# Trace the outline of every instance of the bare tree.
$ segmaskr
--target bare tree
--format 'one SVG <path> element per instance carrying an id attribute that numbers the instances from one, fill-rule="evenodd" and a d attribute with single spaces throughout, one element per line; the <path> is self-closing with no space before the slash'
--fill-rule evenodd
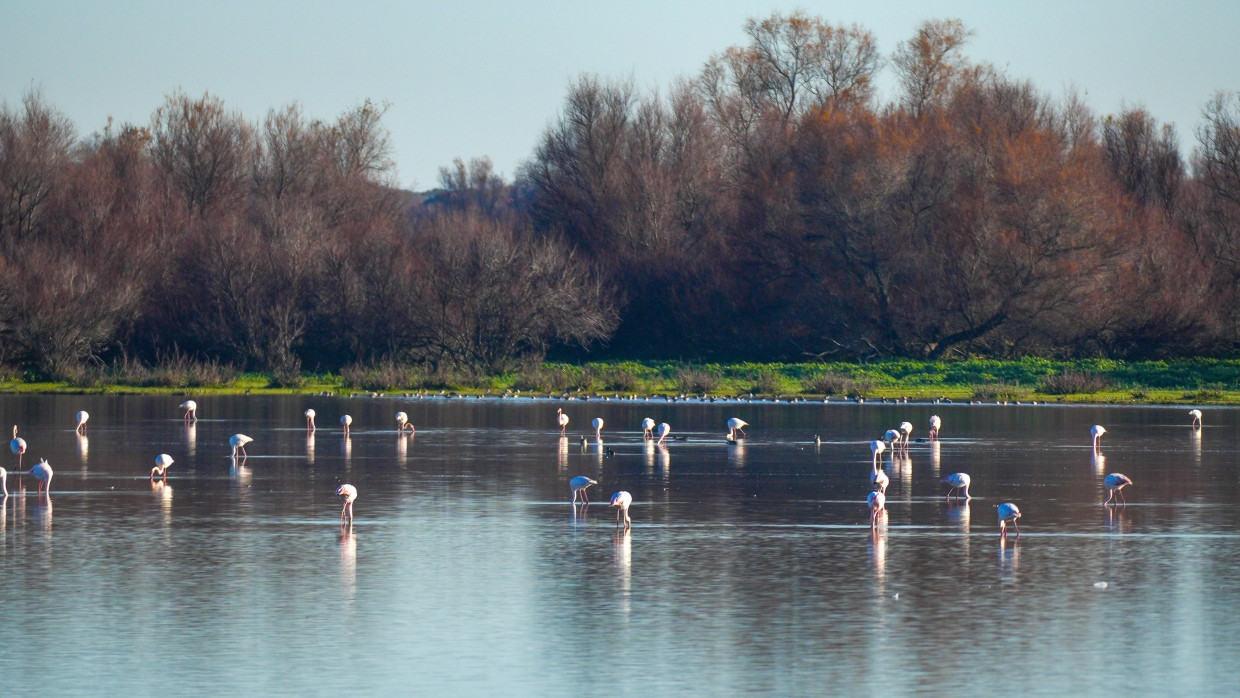
<path id="1" fill-rule="evenodd" d="M 186 200 L 193 211 L 204 217 L 214 208 L 240 208 L 250 170 L 254 138 L 253 128 L 243 120 L 239 113 L 227 111 L 221 99 L 206 94 L 196 100 L 178 91 L 171 96 L 153 113 L 151 131 L 153 138 L 151 148 L 154 159 L 169 184 Z"/>
<path id="2" fill-rule="evenodd" d="M 69 163 L 75 128 L 68 119 L 45 103 L 39 91 L 31 90 L 23 98 L 20 112 L 4 104 L 0 105 L 0 240 L 6 247 L 28 237 L 41 225 L 46 202 L 52 194 L 63 169 Z"/>
<path id="3" fill-rule="evenodd" d="M 969 69 L 961 50 L 973 34 L 959 19 L 927 20 L 920 25 L 914 38 L 899 43 L 891 59 L 903 92 L 903 105 L 915 116 L 920 116 L 930 107 L 943 103 L 958 78 Z"/>

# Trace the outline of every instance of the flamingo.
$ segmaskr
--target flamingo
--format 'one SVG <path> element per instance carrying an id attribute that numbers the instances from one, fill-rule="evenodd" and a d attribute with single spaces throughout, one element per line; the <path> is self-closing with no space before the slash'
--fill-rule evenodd
<path id="1" fill-rule="evenodd" d="M 1090 430 L 1092 438 L 1094 451 L 1100 450 L 1100 440 L 1103 435 L 1107 433 L 1107 431 L 1102 425 L 1094 425 Z"/>
<path id="2" fill-rule="evenodd" d="M 870 479 L 872 486 L 881 492 L 885 493 L 885 490 L 889 484 L 890 480 L 886 473 L 881 470 L 878 464 L 880 455 L 884 452 L 886 447 L 883 442 L 877 440 L 870 443 L 872 454 L 872 473 Z"/>
<path id="3" fill-rule="evenodd" d="M 909 422 L 906 421 L 901 423 L 899 429 L 902 435 L 902 442 L 905 447 L 908 446 L 913 429 L 913 425 Z"/>
<path id="4" fill-rule="evenodd" d="M 661 423 L 658 428 L 658 432 L 659 436 L 657 443 L 662 444 L 670 432 L 670 425 L 667 423 Z"/>
<path id="5" fill-rule="evenodd" d="M 353 503 L 356 499 L 358 494 L 356 487 L 350 484 L 343 484 L 336 489 L 336 495 L 341 497 L 343 501 L 343 505 L 340 519 L 342 523 L 347 515 L 350 525 L 353 520 Z"/>
<path id="6" fill-rule="evenodd" d="M 942 421 L 940 417 L 936 415 L 932 415 L 929 420 L 929 438 L 932 440 L 937 440 Z"/>
<path id="7" fill-rule="evenodd" d="M 414 425 L 409 423 L 407 414 L 404 412 L 399 412 L 394 416 L 398 427 L 398 431 L 403 433 L 407 429 L 411 434 L 415 432 Z"/>
<path id="8" fill-rule="evenodd" d="M 557 419 L 558 423 L 561 428 L 561 435 L 562 437 L 566 435 L 566 428 L 569 421 L 568 415 L 564 414 L 561 409 L 557 408 Z"/>
<path id="9" fill-rule="evenodd" d="M 592 425 L 596 432 L 596 438 L 601 440 L 601 430 L 604 424 L 604 419 L 595 417 L 592 421 Z"/>
<path id="10" fill-rule="evenodd" d="M 997 513 L 1002 537 L 1006 537 L 1006 522 L 1011 521 L 1014 529 L 1016 530 L 1016 537 L 1019 538 L 1020 533 L 1016 521 L 1021 516 L 1021 512 L 1015 504 L 1008 502 L 997 505 Z"/>
<path id="11" fill-rule="evenodd" d="M 643 439 L 647 439 L 652 438 L 652 432 L 656 425 L 653 419 L 647 417 L 642 420 L 641 424 L 643 431 Z"/>
<path id="12" fill-rule="evenodd" d="M 239 449 L 243 457 L 248 457 L 245 450 L 245 445 L 253 441 L 253 439 L 246 435 L 238 433 L 233 435 L 230 439 L 230 444 L 232 447 L 232 456 L 234 459 L 237 455 Z"/>
<path id="13" fill-rule="evenodd" d="M 343 428 L 343 434 L 345 438 L 348 438 L 350 434 L 350 426 L 353 421 L 351 415 L 345 414 L 340 417 L 340 422 Z"/>
<path id="14" fill-rule="evenodd" d="M 572 502 L 575 507 L 579 492 L 585 504 L 589 504 L 587 488 L 592 485 L 597 485 L 596 481 L 585 476 L 575 476 L 570 480 L 569 484 L 573 494 L 573 498 Z"/>
<path id="15" fill-rule="evenodd" d="M 304 415 L 307 421 L 307 431 L 312 433 L 316 429 L 314 421 L 317 412 L 312 408 L 305 409 Z"/>
<path id="16" fill-rule="evenodd" d="M 967 501 L 972 498 L 968 491 L 971 483 L 971 479 L 969 475 L 965 473 L 954 473 L 945 477 L 939 481 L 943 484 L 948 484 L 950 488 L 947 494 L 947 500 L 951 498 L 953 492 L 962 488 L 964 491 L 964 497 Z"/>
<path id="17" fill-rule="evenodd" d="M 1110 473 L 1104 479 L 1104 484 L 1109 491 L 1108 499 L 1103 503 L 1108 505 L 1117 494 L 1120 502 L 1127 504 L 1122 494 L 1122 488 L 1133 484 L 1132 480 L 1126 476 L 1120 473 Z"/>
<path id="18" fill-rule="evenodd" d="M 1189 410 L 1189 414 L 1192 419 L 1192 427 L 1202 427 L 1202 414 L 1201 410 L 1197 409 Z"/>
<path id="19" fill-rule="evenodd" d="M 78 411 L 76 414 L 77 425 L 75 431 L 80 434 L 86 434 L 86 423 L 89 418 L 88 412 L 84 411 Z"/>
<path id="20" fill-rule="evenodd" d="M 903 433 L 895 429 L 890 429 L 885 432 L 883 441 L 890 443 L 893 449 L 899 445 Z"/>
<path id="21" fill-rule="evenodd" d="M 742 437 L 746 436 L 743 427 L 749 424 L 743 420 L 734 417 L 727 420 L 728 434 L 728 440 L 730 441 L 735 440 L 735 432 L 740 430 Z"/>
<path id="22" fill-rule="evenodd" d="M 174 462 L 173 458 L 167 454 L 159 454 L 155 459 L 155 465 L 152 469 L 150 478 L 153 483 L 156 474 L 161 475 L 162 479 L 166 481 L 166 471 Z"/>
<path id="23" fill-rule="evenodd" d="M 187 400 L 179 405 L 179 408 L 185 410 L 185 413 L 183 419 L 185 423 L 192 423 L 197 421 L 196 411 L 197 407 L 197 403 L 192 400 Z"/>
<path id="24" fill-rule="evenodd" d="M 4 467 L 0 467 L 0 492 L 2 492 L 3 497 L 7 498 L 9 494 L 7 487 L 7 471 Z"/>
<path id="25" fill-rule="evenodd" d="M 870 510 L 870 519 L 872 528 L 876 526 L 879 513 L 885 508 L 885 494 L 881 491 L 876 490 L 871 492 L 867 496 L 867 505 Z"/>
<path id="26" fill-rule="evenodd" d="M 38 493 L 41 494 L 45 491 L 50 495 L 50 483 L 53 475 L 53 471 L 51 467 L 45 459 L 40 459 L 39 463 L 32 467 L 30 472 L 38 481 Z"/>
<path id="27" fill-rule="evenodd" d="M 632 502 L 632 495 L 626 491 L 620 491 L 613 494 L 610 499 L 610 507 L 618 507 L 617 512 L 617 526 L 619 526 L 622 518 L 624 528 L 629 528 L 631 525 L 631 520 L 628 513 L 629 508 Z"/>
<path id="28" fill-rule="evenodd" d="M 17 436 L 18 432 L 18 427 L 14 424 L 13 431 L 13 438 L 10 443 L 10 448 L 13 453 L 19 455 L 18 470 L 20 471 L 22 467 L 22 458 L 27 449 L 27 444 L 25 440 Z"/>

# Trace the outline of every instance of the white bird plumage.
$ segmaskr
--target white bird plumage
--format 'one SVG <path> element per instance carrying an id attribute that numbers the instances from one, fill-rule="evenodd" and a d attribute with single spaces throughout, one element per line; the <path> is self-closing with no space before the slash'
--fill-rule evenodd
<path id="1" fill-rule="evenodd" d="M 592 421 L 592 426 L 596 433 L 596 438 L 601 439 L 601 431 L 604 425 L 604 419 L 596 417 Z"/>
<path id="2" fill-rule="evenodd" d="M 870 519 L 872 527 L 876 526 L 879 513 L 885 508 L 885 494 L 881 491 L 876 490 L 871 492 L 867 496 L 867 505 L 870 510 Z"/>
<path id="3" fill-rule="evenodd" d="M 158 473 L 165 481 L 167 468 L 171 466 L 174 462 L 173 458 L 167 454 L 159 454 L 155 459 L 155 466 L 152 468 L 150 478 L 152 482 Z"/>
<path id="4" fill-rule="evenodd" d="M 396 412 L 395 419 L 398 427 L 398 431 L 403 432 L 407 430 L 411 433 L 415 432 L 414 426 L 409 422 L 407 414 L 403 412 Z"/>
<path id="5" fill-rule="evenodd" d="M 901 432 L 903 445 L 907 446 L 910 440 L 911 434 L 913 430 L 913 426 L 911 422 L 905 421 L 900 424 L 899 431 Z"/>
<path id="6" fill-rule="evenodd" d="M 350 427 L 353 420 L 351 415 L 345 414 L 340 417 L 340 422 L 342 426 L 343 430 L 343 435 L 347 438 L 350 434 Z"/>
<path id="7" fill-rule="evenodd" d="M 197 408 L 197 403 L 192 400 L 187 400 L 179 405 L 179 408 L 185 410 L 183 421 L 186 423 L 196 422 L 197 420 L 196 412 Z"/>
<path id="8" fill-rule="evenodd" d="M 248 457 L 244 448 L 246 444 L 253 442 L 252 438 L 246 435 L 238 433 L 233 435 L 230 439 L 229 442 L 232 447 L 232 457 L 236 457 L 239 450 L 243 457 Z"/>
<path id="9" fill-rule="evenodd" d="M 350 525 L 353 520 L 353 503 L 356 499 L 358 495 L 356 487 L 350 484 L 341 484 L 336 491 L 336 495 L 342 498 L 343 504 L 340 520 L 343 522 L 347 515 Z"/>
<path id="10" fill-rule="evenodd" d="M 1093 447 L 1097 451 L 1100 447 L 1100 441 L 1102 436 L 1108 432 L 1102 425 L 1095 425 L 1091 427 L 1090 431 L 1092 439 Z"/>
<path id="11" fill-rule="evenodd" d="M 631 524 L 631 520 L 629 516 L 629 508 L 632 502 L 632 495 L 626 491 L 618 491 L 611 496 L 609 507 L 617 507 L 617 523 L 618 527 L 623 521 L 623 527 L 628 528 Z"/>
<path id="12" fill-rule="evenodd" d="M 960 489 L 964 489 L 964 497 L 966 500 L 971 499 L 969 488 L 971 484 L 971 479 L 969 475 L 965 473 L 953 473 L 941 479 L 940 483 L 949 485 L 950 488 L 947 494 L 947 499 L 951 498 L 953 492 Z"/>
<path id="13" fill-rule="evenodd" d="M 10 443 L 10 450 L 19 457 L 18 466 L 17 470 L 21 471 L 23 456 L 27 449 L 27 444 L 25 440 L 18 437 L 18 426 L 14 424 L 13 431 L 13 437 Z"/>
<path id="14" fill-rule="evenodd" d="M 670 433 L 670 425 L 665 422 L 659 424 L 658 429 L 658 443 L 662 444 Z"/>
<path id="15" fill-rule="evenodd" d="M 557 408 L 557 421 L 561 429 L 561 436 L 566 436 L 566 428 L 570 420 L 568 415 L 563 413 L 562 409 Z"/>
<path id="16" fill-rule="evenodd" d="M 871 485 L 879 491 L 884 493 L 889 484 L 890 480 L 886 473 L 879 468 L 879 457 L 886 449 L 884 442 L 876 440 L 870 443 L 870 448 L 872 452 L 872 472 L 870 478 Z"/>
<path id="17" fill-rule="evenodd" d="M 576 505 L 579 494 L 587 506 L 589 503 L 587 489 L 589 486 L 596 485 L 598 482 L 585 476 L 576 476 L 571 478 L 569 484 L 573 495 L 572 504 Z"/>
<path id="18" fill-rule="evenodd" d="M 0 491 L 3 495 L 6 498 L 9 494 L 7 487 L 7 471 L 4 467 L 0 467 Z"/>
<path id="19" fill-rule="evenodd" d="M 1021 516 L 1021 512 L 1015 504 L 1009 502 L 1005 502 L 998 505 L 996 509 L 1001 532 L 1001 536 L 1006 536 L 1006 524 L 1010 520 L 1018 538 L 1020 534 L 1016 521 Z"/>
<path id="20" fill-rule="evenodd" d="M 1126 476 L 1120 473 L 1110 473 L 1104 479 L 1104 484 L 1109 492 L 1108 497 L 1104 504 L 1109 504 L 1114 497 L 1118 496 L 1119 501 L 1126 504 L 1125 500 L 1122 493 L 1122 488 L 1133 484 L 1132 480 Z"/>
<path id="21" fill-rule="evenodd" d="M 739 431 L 742 437 L 746 436 L 743 427 L 748 425 L 748 423 L 738 418 L 733 417 L 727 420 L 728 434 L 728 440 L 731 441 L 736 439 L 735 432 Z"/>
<path id="22" fill-rule="evenodd" d="M 1192 419 L 1192 426 L 1197 427 L 1202 426 L 1202 414 L 1201 410 L 1197 409 L 1189 410 L 1189 414 Z"/>
<path id="23" fill-rule="evenodd" d="M 53 474 L 53 470 L 45 459 L 40 459 L 40 462 L 32 467 L 30 472 L 38 481 L 38 493 L 42 494 L 45 490 L 50 496 L 50 484 Z"/>
<path id="24" fill-rule="evenodd" d="M 883 441 L 890 443 L 893 448 L 899 445 L 902 436 L 901 432 L 895 429 L 890 429 L 885 432 Z"/>
<path id="25" fill-rule="evenodd" d="M 932 415 L 929 420 L 929 438 L 935 441 L 938 437 L 942 422 L 941 418 L 937 415 Z"/>
<path id="26" fill-rule="evenodd" d="M 647 417 L 642 420 L 641 424 L 643 431 L 643 439 L 647 439 L 652 438 L 652 433 L 656 425 L 656 424 L 652 418 Z"/>
<path id="27" fill-rule="evenodd" d="M 76 427 L 75 431 L 80 434 L 84 434 L 86 431 L 86 424 L 89 417 L 89 413 L 83 410 L 76 413 Z"/>
<path id="28" fill-rule="evenodd" d="M 307 421 L 307 431 L 312 432 L 316 429 L 314 421 L 317 412 L 312 408 L 305 409 L 304 415 Z"/>

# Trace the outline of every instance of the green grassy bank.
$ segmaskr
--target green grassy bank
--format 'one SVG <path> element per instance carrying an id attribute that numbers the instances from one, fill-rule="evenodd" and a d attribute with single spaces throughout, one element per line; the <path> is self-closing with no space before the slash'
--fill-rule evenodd
<path id="1" fill-rule="evenodd" d="M 879 398 L 1089 402 L 1143 404 L 1240 404 L 1240 360 L 1199 360 L 1130 362 L 1098 359 L 1070 361 L 1027 359 L 1008 361 L 976 360 L 949 362 L 891 360 L 862 363 L 770 363 L 700 364 L 680 362 L 603 362 L 580 364 L 544 363 L 497 375 L 386 364 L 352 367 L 339 373 L 275 378 L 265 374 L 240 373 L 215 365 L 180 364 L 176 367 L 94 371 L 70 381 L 48 382 L 9 376 L 0 381 L 0 392 L 19 393 L 193 394 L 422 393 L 554 395 L 568 393 L 615 395 L 742 395 L 820 398 L 824 396 Z"/>

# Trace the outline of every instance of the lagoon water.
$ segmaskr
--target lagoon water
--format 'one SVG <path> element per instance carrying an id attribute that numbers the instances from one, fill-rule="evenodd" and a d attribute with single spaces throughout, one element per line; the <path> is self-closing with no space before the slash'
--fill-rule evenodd
<path id="1" fill-rule="evenodd" d="M 1231 693 L 1240 673 L 1240 409 L 1205 409 L 1205 427 L 1193 430 L 1185 408 L 632 402 L 235 396 L 201 399 L 197 426 L 185 428 L 173 397 L 0 396 L 0 416 L 28 441 L 27 465 L 44 456 L 56 469 L 50 501 L 36 497 L 33 478 L 10 475 L 0 532 L 0 582 L 5 590 L 0 678 L 9 695 L 334 695 L 344 694 L 459 695 L 781 695 Z M 945 421 L 939 444 L 913 442 L 906 456 L 883 456 L 891 481 L 885 524 L 872 534 L 866 508 L 871 440 L 906 419 L 922 437 L 931 413 Z M 993 507 L 1004 500 L 1021 506 L 1021 538 L 1000 540 Z M 970 472 L 974 498 L 968 505 L 945 502 L 939 476 Z M 348 481 L 360 489 L 353 531 L 341 530 L 335 488 Z M 1112 471 L 1132 477 L 1127 506 L 1104 507 L 1102 477 Z M 632 531 L 620 532 L 605 499 L 619 488 L 634 494 Z M 671 423 L 674 440 L 663 449 L 642 441 L 639 422 L 645 416 Z M 574 513 L 566 480 L 581 473 L 598 480 L 588 508 Z M 255 437 L 242 464 L 231 463 L 227 437 L 238 431 Z M 724 421 L 734 415 L 752 424 L 742 445 L 726 444 Z M 175 458 L 166 485 L 147 481 L 158 453 Z M 603 444 L 579 441 L 594 416 L 604 417 Z M 1091 453 L 1088 428 L 1106 425 L 1102 457 Z M 417 436 L 398 437 L 392 416 L 408 412 Z M 91 412 L 87 438 L 72 432 L 77 409 Z M 573 418 L 565 440 L 554 426 L 557 406 Z M 317 409 L 319 430 L 307 438 L 302 410 Z M 354 417 L 352 437 L 343 440 L 337 418 L 346 411 Z"/>

